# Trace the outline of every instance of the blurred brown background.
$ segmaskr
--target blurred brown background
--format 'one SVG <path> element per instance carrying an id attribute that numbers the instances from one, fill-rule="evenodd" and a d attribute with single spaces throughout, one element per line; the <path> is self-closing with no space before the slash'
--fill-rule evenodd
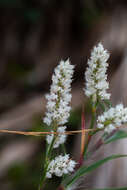
<path id="1" fill-rule="evenodd" d="M 76 68 L 73 85 L 73 110 L 69 122 L 70 130 L 75 129 L 80 126 L 81 103 L 84 99 L 82 90 L 84 83 L 84 73 L 88 57 L 90 56 L 90 51 L 93 46 L 101 41 L 111 54 L 110 63 L 108 72 L 110 81 L 110 92 L 112 92 L 112 99 L 114 104 L 120 102 L 127 103 L 127 74 L 127 6 L 127 0 L 63 0 L 65 1 L 55 0 L 0 0 L 0 129 L 19 130 L 24 130 L 43 131 L 45 126 L 41 123 L 45 108 L 45 101 L 44 94 L 48 92 L 51 81 L 51 75 L 55 67 L 61 59 L 66 59 L 69 57 L 71 62 L 76 65 Z M 29 189 L 33 190 L 37 188 L 42 170 L 42 166 L 45 148 L 44 138 L 30 137 L 26 137 L 15 135 L 0 134 L 0 190 L 24 190 Z M 85 187 L 101 187 L 127 185 L 127 167 L 126 160 L 123 159 L 104 166 L 90 177 L 90 179 L 84 180 L 84 184 L 78 189 L 85 189 Z M 112 153 L 127 153 L 126 144 L 126 139 L 124 141 L 110 145 L 103 149 L 100 154 L 105 156 Z M 72 141 L 67 139 L 71 146 L 67 149 L 75 154 L 74 156 L 77 160 L 76 156 L 79 144 L 79 138 L 72 137 Z M 59 182 L 56 178 L 54 183 Z"/>

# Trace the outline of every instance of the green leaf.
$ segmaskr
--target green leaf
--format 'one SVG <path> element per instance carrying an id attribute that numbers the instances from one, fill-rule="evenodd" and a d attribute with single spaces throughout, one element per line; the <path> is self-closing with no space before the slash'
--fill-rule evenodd
<path id="1" fill-rule="evenodd" d="M 105 188 L 97 189 L 99 188 L 95 189 L 90 189 L 93 190 L 127 190 L 127 187 L 120 187 L 118 188 Z"/>
<path id="2" fill-rule="evenodd" d="M 115 133 L 114 134 L 114 135 L 109 138 L 103 142 L 105 143 L 103 144 L 107 144 L 115 141 L 120 139 L 127 138 L 127 132 L 120 130 Z"/>
<path id="3" fill-rule="evenodd" d="M 127 157 L 127 155 L 114 155 L 107 157 L 94 163 L 87 167 L 85 166 L 83 166 L 77 170 L 77 171 L 73 176 L 69 178 L 69 177 L 64 180 L 63 183 L 63 184 L 65 187 L 66 188 L 70 187 L 70 186 L 76 182 L 76 180 L 77 180 L 81 177 L 85 175 L 87 173 L 91 172 L 99 167 L 105 163 L 111 160 L 117 159 L 118 158 Z"/>

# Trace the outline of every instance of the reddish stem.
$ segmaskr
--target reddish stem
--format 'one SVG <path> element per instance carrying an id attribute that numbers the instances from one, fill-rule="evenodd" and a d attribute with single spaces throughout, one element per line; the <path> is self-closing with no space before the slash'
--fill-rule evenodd
<path id="1" fill-rule="evenodd" d="M 88 145 L 90 141 L 92 136 L 89 134 L 88 135 Z"/>
<path id="2" fill-rule="evenodd" d="M 84 107 L 82 107 L 81 123 L 81 129 L 83 130 L 81 136 L 81 147 L 80 158 L 77 165 L 76 169 L 78 169 L 83 163 L 83 155 L 85 147 L 85 130 L 84 132 L 85 128 L 85 120 L 84 111 Z"/>
<path id="3" fill-rule="evenodd" d="M 76 169 L 80 168 L 83 164 L 83 155 L 80 155 L 80 158 L 77 165 Z"/>
<path id="4" fill-rule="evenodd" d="M 64 190 L 64 187 L 61 185 L 60 185 L 57 190 Z"/>
<path id="5" fill-rule="evenodd" d="M 95 147 L 95 150 L 99 149 L 101 145 L 103 145 L 104 142 L 103 142 L 102 138 L 100 138 L 97 143 Z"/>

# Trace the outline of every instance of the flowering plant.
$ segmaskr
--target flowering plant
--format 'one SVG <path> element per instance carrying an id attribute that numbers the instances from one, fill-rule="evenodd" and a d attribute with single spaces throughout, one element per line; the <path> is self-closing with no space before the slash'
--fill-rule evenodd
<path id="1" fill-rule="evenodd" d="M 50 129 L 51 134 L 47 135 L 46 139 L 47 145 L 44 167 L 40 183 L 39 189 L 44 189 L 47 178 L 51 180 L 52 176 L 62 177 L 61 183 L 58 187 L 58 190 L 68 190 L 77 189 L 77 184 L 81 183 L 80 178 L 86 175 L 105 163 L 105 162 L 122 157 L 126 157 L 127 155 L 112 155 L 86 166 L 85 162 L 92 154 L 102 146 L 122 138 L 127 138 L 127 133 L 124 131 L 119 129 L 122 125 L 127 123 L 127 108 L 124 108 L 122 103 L 112 107 L 110 100 L 110 93 L 107 92 L 109 85 L 107 81 L 107 74 L 106 74 L 108 65 L 107 61 L 109 57 L 109 54 L 107 50 L 104 50 L 103 46 L 100 42 L 96 47 L 93 48 L 90 59 L 88 61 L 88 66 L 85 73 L 86 85 L 85 83 L 84 91 L 85 95 L 89 98 L 91 106 L 91 121 L 89 129 L 86 137 L 86 133 L 84 117 L 84 112 L 82 112 L 82 127 L 81 134 L 82 132 L 81 143 L 81 152 L 80 156 L 79 161 L 75 161 L 66 153 L 64 144 L 67 137 L 66 126 L 70 113 L 71 108 L 70 104 L 71 100 L 71 84 L 74 71 L 74 66 L 70 64 L 69 60 L 65 61 L 61 61 L 59 65 L 55 69 L 54 73 L 52 77 L 52 84 L 50 89 L 50 93 L 46 95 L 47 103 L 47 111 L 43 120 L 44 122 Z M 92 148 L 91 150 L 88 149 L 90 141 L 95 134 L 100 132 L 101 130 L 103 133 L 99 140 L 97 142 Z M 110 190 L 113 188 L 107 188 L 105 190 Z M 122 188 L 118 188 L 121 189 L 127 189 L 127 187 Z"/>

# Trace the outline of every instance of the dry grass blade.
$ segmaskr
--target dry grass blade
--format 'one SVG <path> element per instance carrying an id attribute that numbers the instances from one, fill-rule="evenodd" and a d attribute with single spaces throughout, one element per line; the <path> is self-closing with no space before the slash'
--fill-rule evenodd
<path id="1" fill-rule="evenodd" d="M 5 130 L 0 130 L 0 133 L 5 133 L 16 134 L 30 136 L 40 136 L 44 135 L 53 134 L 57 135 L 58 134 L 62 134 L 71 135 L 79 133 L 85 133 L 83 132 L 87 133 L 94 130 L 95 129 L 84 129 L 86 130 L 81 130 L 71 131 L 67 131 L 63 133 L 53 132 L 34 132 L 30 131 L 30 132 L 19 131 Z"/>
<path id="2" fill-rule="evenodd" d="M 96 131 L 98 129 L 87 129 L 77 130 L 71 131 L 67 131 L 63 133 L 53 132 L 47 132 L 49 131 L 43 132 L 35 132 L 31 131 L 27 132 L 23 131 L 17 131 L 0 129 L 0 133 L 5 133 L 16 134 L 30 136 L 39 136 L 51 134 L 57 135 L 60 134 L 72 135 L 80 133 L 82 133 L 84 137 L 85 132 L 86 133 L 88 133 L 92 131 Z M 127 126 L 125 125 L 121 125 L 123 126 L 117 127 L 117 129 L 122 128 L 126 128 Z M 83 141 L 84 143 L 84 140 Z"/>

